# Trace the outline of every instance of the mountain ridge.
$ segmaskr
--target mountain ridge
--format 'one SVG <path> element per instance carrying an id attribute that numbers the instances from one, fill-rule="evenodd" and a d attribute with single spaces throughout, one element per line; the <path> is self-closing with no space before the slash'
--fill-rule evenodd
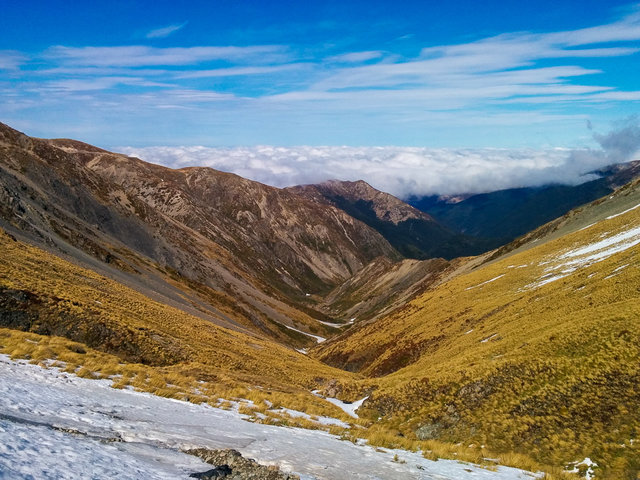
<path id="1" fill-rule="evenodd" d="M 548 185 L 537 187 L 521 187 L 471 195 L 456 195 L 454 199 L 431 196 L 410 198 L 406 201 L 419 210 L 429 213 L 446 226 L 462 233 L 491 239 L 490 244 L 491 248 L 496 248 L 517 238 L 581 205 L 589 203 L 612 192 L 640 175 L 640 160 L 619 164 L 614 164 L 589 173 L 600 176 L 600 178 L 576 185 Z"/>
<path id="2" fill-rule="evenodd" d="M 487 242 L 483 239 L 466 236 L 454 231 L 435 220 L 431 215 L 424 213 L 390 194 L 378 190 L 361 180 L 354 182 L 331 180 L 323 183 L 290 187 L 286 188 L 309 198 L 335 206 L 379 232 L 397 250 L 405 257 L 421 260 L 440 257 L 450 260 L 456 257 L 478 254 L 488 249 Z"/>
<path id="3" fill-rule="evenodd" d="M 323 318 L 323 314 L 314 311 L 305 294 L 310 292 L 328 290 L 380 255 L 399 258 L 394 249 L 377 233 L 341 211 L 234 175 L 203 168 L 172 170 L 69 140 L 43 140 L 31 138 L 6 126 L 0 126 L 0 191 L 3 226 L 37 244 L 64 252 L 77 260 L 89 261 L 104 273 L 115 275 L 139 289 L 152 282 L 185 308 L 200 308 L 212 320 L 259 332 L 293 344 L 307 343 L 313 339 L 282 325 L 305 329 L 314 328 L 318 334 L 330 331 L 312 317 Z"/>

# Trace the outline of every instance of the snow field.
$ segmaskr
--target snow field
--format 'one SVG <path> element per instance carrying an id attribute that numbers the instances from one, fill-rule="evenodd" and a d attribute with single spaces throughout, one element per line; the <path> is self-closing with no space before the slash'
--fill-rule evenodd
<path id="1" fill-rule="evenodd" d="M 189 448 L 235 448 L 245 456 L 267 465 L 277 465 L 285 471 L 296 472 L 303 479 L 344 479 L 347 472 L 350 479 L 421 480 L 521 480 L 534 478 L 535 474 L 501 466 L 495 471 L 452 460 L 429 461 L 419 453 L 384 449 L 343 441 L 323 431 L 278 427 L 247 422 L 240 413 L 155 396 L 145 393 L 110 388 L 110 381 L 78 378 L 53 368 L 47 369 L 21 361 L 12 361 L 5 355 L 0 355 L 0 479 L 85 479 L 89 478 L 150 479 L 188 478 L 189 473 L 207 471 L 211 466 L 180 451 Z"/>

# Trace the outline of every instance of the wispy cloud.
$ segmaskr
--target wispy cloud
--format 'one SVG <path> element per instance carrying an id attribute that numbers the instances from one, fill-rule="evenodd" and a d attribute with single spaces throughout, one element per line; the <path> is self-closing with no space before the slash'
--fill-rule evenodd
<path id="1" fill-rule="evenodd" d="M 181 73 L 176 75 L 176 78 L 189 79 L 223 77 L 253 75 L 266 75 L 286 71 L 299 69 L 309 64 L 297 63 L 289 63 L 289 64 L 269 66 L 258 66 L 236 67 L 221 68 L 208 70 L 198 70 Z"/>
<path id="2" fill-rule="evenodd" d="M 249 46 L 245 47 L 235 46 L 213 46 L 191 47 L 159 48 L 139 45 L 138 46 L 98 47 L 79 47 L 53 46 L 43 53 L 44 59 L 67 66 L 104 67 L 134 67 L 195 65 L 216 60 L 240 62 L 254 62 L 260 64 L 284 60 L 288 58 L 286 47 L 274 45 Z"/>
<path id="3" fill-rule="evenodd" d="M 14 70 L 27 61 L 28 57 L 20 52 L 7 50 L 4 51 L 0 50 L 0 70 Z"/>
<path id="4" fill-rule="evenodd" d="M 398 61 L 346 67 L 335 69 L 322 79 L 312 84 L 307 91 L 309 99 L 338 97 L 344 102 L 345 96 L 356 95 L 358 91 L 375 92 L 376 96 L 385 94 L 390 90 L 418 93 L 418 98 L 426 99 L 419 93 L 426 89 L 433 91 L 435 99 L 446 95 L 458 96 L 479 88 L 477 98 L 485 98 L 486 88 L 497 92 L 487 98 L 503 98 L 568 93 L 567 83 L 574 77 L 602 73 L 597 69 L 589 69 L 574 65 L 547 67 L 540 66 L 540 61 L 552 59 L 573 59 L 630 56 L 640 51 L 637 47 L 621 46 L 601 46 L 597 48 L 575 48 L 589 44 L 636 40 L 640 39 L 640 15 L 635 13 L 613 24 L 590 29 L 542 34 L 512 33 L 484 39 L 471 43 L 424 48 L 418 57 Z M 592 93 L 609 89 L 608 87 L 592 88 L 573 84 L 574 93 Z M 298 95 L 292 98 L 306 101 L 305 95 Z M 532 89 L 530 85 L 538 85 L 543 88 Z M 350 95 L 339 94 L 346 90 Z"/>
<path id="5" fill-rule="evenodd" d="M 40 87 L 44 90 L 72 92 L 91 91 L 103 91 L 108 90 L 120 85 L 143 87 L 147 88 L 152 87 L 156 88 L 158 87 L 165 88 L 173 86 L 166 83 L 150 81 L 142 78 L 126 76 L 124 77 L 108 76 L 106 77 L 99 77 L 87 79 L 64 79 L 51 81 L 46 83 Z"/>
<path id="6" fill-rule="evenodd" d="M 180 30 L 187 25 L 187 21 L 180 24 L 175 24 L 160 28 L 151 30 L 146 34 L 146 38 L 150 39 L 165 38 Z"/>
<path id="7" fill-rule="evenodd" d="M 346 53 L 329 57 L 327 61 L 331 62 L 342 63 L 359 63 L 381 58 L 385 54 L 381 51 L 363 51 L 361 52 L 354 52 Z"/>

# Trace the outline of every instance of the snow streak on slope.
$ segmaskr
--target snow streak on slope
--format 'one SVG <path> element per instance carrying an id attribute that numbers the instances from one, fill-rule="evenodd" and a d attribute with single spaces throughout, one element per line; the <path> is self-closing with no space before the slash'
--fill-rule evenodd
<path id="1" fill-rule="evenodd" d="M 347 471 L 351 479 L 360 479 L 485 480 L 530 480 L 533 474 L 510 468 L 500 468 L 494 472 L 471 465 L 447 460 L 432 462 L 415 453 L 396 450 L 376 449 L 343 441 L 325 432 L 256 424 L 244 421 L 239 413 L 154 396 L 127 390 L 111 389 L 109 381 L 88 380 L 21 362 L 12 362 L 3 354 L 0 358 L 0 478 L 51 478 L 82 479 L 86 478 L 153 479 L 188 478 L 189 473 L 205 471 L 212 467 L 178 450 L 191 447 L 234 448 L 264 464 L 277 464 L 284 470 L 299 473 L 302 479 L 341 479 Z M 392 461 L 397 453 L 399 462 Z"/>
<path id="2" fill-rule="evenodd" d="M 549 265 L 545 267 L 545 274 L 537 281 L 529 285 L 525 288 L 536 288 L 565 277 L 569 275 L 580 268 L 586 267 L 606 259 L 617 253 L 624 251 L 636 245 L 640 244 L 640 226 L 639 226 L 608 236 L 600 240 L 571 250 L 562 254 L 557 257 L 541 263 L 539 265 Z"/>
<path id="3" fill-rule="evenodd" d="M 366 396 L 359 400 L 352 402 L 345 402 L 335 398 L 321 396 L 318 389 L 311 392 L 317 396 L 324 399 L 329 402 L 341 409 L 350 416 L 354 418 L 359 418 L 356 412 L 369 397 L 370 396 Z"/>

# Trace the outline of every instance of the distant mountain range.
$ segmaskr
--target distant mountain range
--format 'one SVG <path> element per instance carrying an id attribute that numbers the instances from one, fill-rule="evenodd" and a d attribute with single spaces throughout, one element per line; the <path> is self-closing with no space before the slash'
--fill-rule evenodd
<path id="1" fill-rule="evenodd" d="M 509 189 L 474 195 L 458 196 L 454 199 L 435 196 L 415 197 L 408 200 L 409 204 L 421 211 L 428 213 L 444 226 L 454 231 L 473 237 L 485 239 L 489 249 L 498 247 L 562 215 L 575 207 L 591 202 L 610 193 L 640 175 L 640 161 L 614 165 L 591 173 L 601 177 L 576 186 L 562 185 L 550 185 L 539 187 L 526 187 Z"/>
<path id="2" fill-rule="evenodd" d="M 640 175 L 640 161 L 610 166 L 591 173 L 600 177 L 576 186 L 554 185 L 508 189 L 483 194 L 442 197 L 437 195 L 411 198 L 406 203 L 391 195 L 377 190 L 362 180 L 354 182 L 333 180 L 319 184 L 291 187 L 286 189 L 318 202 L 325 202 L 340 209 L 379 232 L 405 258 L 424 259 L 440 257 L 447 259 L 480 254 L 510 242 L 516 238 L 564 214 L 577 206 L 588 203 L 608 194 Z"/>

